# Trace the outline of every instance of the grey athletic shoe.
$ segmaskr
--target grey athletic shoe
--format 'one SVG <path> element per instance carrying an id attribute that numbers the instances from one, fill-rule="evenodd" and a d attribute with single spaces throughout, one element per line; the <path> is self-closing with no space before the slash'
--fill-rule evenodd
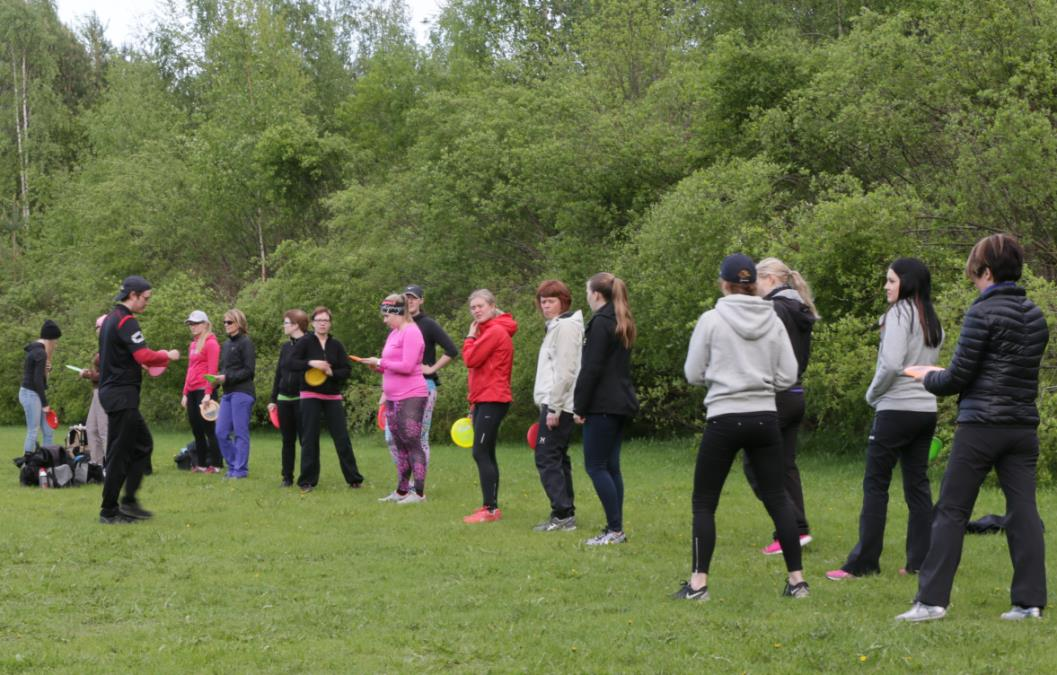
<path id="1" fill-rule="evenodd" d="M 627 539 L 623 532 L 614 532 L 604 528 L 602 533 L 585 541 L 585 544 L 589 546 L 596 546 L 605 545 L 626 543 Z"/>
<path id="2" fill-rule="evenodd" d="M 119 513 L 126 517 L 138 520 L 146 520 L 153 517 L 153 513 L 147 510 L 142 508 L 138 502 L 132 502 L 119 505 Z"/>
<path id="3" fill-rule="evenodd" d="M 802 599 L 809 596 L 809 586 L 805 580 L 794 585 L 786 582 L 782 595 L 785 597 L 791 597 L 797 599 Z"/>
<path id="4" fill-rule="evenodd" d="M 383 498 L 378 499 L 379 503 L 394 502 L 398 502 L 408 495 L 400 495 L 398 492 L 394 491 Z"/>
<path id="5" fill-rule="evenodd" d="M 689 581 L 684 581 L 680 589 L 672 595 L 672 599 L 681 600 L 683 599 L 703 602 L 708 601 L 710 597 L 706 586 L 696 590 L 693 589 Z"/>
<path id="6" fill-rule="evenodd" d="M 99 522 L 106 525 L 122 525 L 135 524 L 139 522 L 139 520 L 130 516 L 128 516 L 120 512 L 112 516 L 100 515 Z"/>
<path id="7" fill-rule="evenodd" d="M 570 531 L 576 530 L 576 520 L 574 515 L 566 518 L 551 517 L 550 519 L 535 526 L 533 530 L 537 532 Z"/>
<path id="8" fill-rule="evenodd" d="M 918 622 L 942 619 L 946 614 L 946 608 L 939 606 L 933 606 L 924 604 L 919 602 L 915 602 L 910 610 L 895 617 L 895 621 Z"/>
<path id="9" fill-rule="evenodd" d="M 427 501 L 425 495 L 419 495 L 415 492 L 410 492 L 396 503 L 400 505 L 417 504 Z"/>
<path id="10" fill-rule="evenodd" d="M 1011 621 L 1018 621 L 1030 618 L 1037 619 L 1041 619 L 1042 613 L 1040 607 L 1024 607 L 1013 605 L 1011 609 L 1001 615 L 1001 619 Z"/>

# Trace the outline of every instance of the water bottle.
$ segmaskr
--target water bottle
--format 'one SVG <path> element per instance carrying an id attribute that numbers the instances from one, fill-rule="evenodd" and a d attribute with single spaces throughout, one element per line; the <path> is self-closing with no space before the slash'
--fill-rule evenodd
<path id="1" fill-rule="evenodd" d="M 39 486 L 45 489 L 50 488 L 50 483 L 46 469 L 41 467 L 38 474 Z"/>

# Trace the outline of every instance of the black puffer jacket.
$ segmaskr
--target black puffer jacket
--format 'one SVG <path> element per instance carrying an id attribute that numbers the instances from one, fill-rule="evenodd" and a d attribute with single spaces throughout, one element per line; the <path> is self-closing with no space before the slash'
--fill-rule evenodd
<path id="1" fill-rule="evenodd" d="M 1038 426 L 1039 418 L 1036 402 L 1040 361 L 1048 341 L 1048 328 L 1043 314 L 1026 296 L 1024 289 L 1010 284 L 999 284 L 989 288 L 977 298 L 966 313 L 954 356 L 946 370 L 929 373 L 924 380 L 925 389 L 937 396 L 959 394 L 958 423 L 999 425 Z"/>

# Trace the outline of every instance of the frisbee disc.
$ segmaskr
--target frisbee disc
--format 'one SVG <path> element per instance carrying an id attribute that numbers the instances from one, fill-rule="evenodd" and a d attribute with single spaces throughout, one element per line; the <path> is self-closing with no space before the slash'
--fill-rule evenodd
<path id="1" fill-rule="evenodd" d="M 929 455 L 928 457 L 929 461 L 934 461 L 938 457 L 941 452 L 943 448 L 943 443 L 941 439 L 937 437 L 934 437 L 931 442 L 930 446 Z"/>
<path id="2" fill-rule="evenodd" d="M 307 384 L 311 386 L 320 386 L 326 381 L 327 377 L 323 370 L 315 368 L 309 368 L 305 373 L 304 378 Z"/>
<path id="3" fill-rule="evenodd" d="M 67 364 L 65 367 L 79 374 L 81 374 L 80 373 L 82 369 L 72 365 Z"/>
<path id="4" fill-rule="evenodd" d="M 50 409 L 46 415 L 46 422 L 49 427 L 53 430 L 58 428 L 59 424 L 59 419 L 56 412 Z"/>
<path id="5" fill-rule="evenodd" d="M 202 402 L 199 407 L 202 418 L 211 422 L 217 419 L 219 412 L 219 403 L 213 399 Z"/>
<path id="6" fill-rule="evenodd" d="M 451 428 L 451 436 L 452 440 L 458 447 L 465 448 L 469 448 L 473 446 L 473 438 L 474 434 L 472 421 L 470 417 L 462 417 L 455 421 Z"/>
<path id="7" fill-rule="evenodd" d="M 152 377 L 158 377 L 163 374 L 167 370 L 167 366 L 149 366 L 147 369 L 148 374 Z"/>
<path id="8" fill-rule="evenodd" d="M 527 432 L 526 440 L 528 445 L 532 450 L 536 450 L 539 432 L 539 423 L 537 422 L 530 426 Z"/>
<path id="9" fill-rule="evenodd" d="M 363 361 L 362 357 L 357 356 L 353 355 L 349 355 L 348 358 L 351 361 L 359 363 Z"/>
<path id="10" fill-rule="evenodd" d="M 279 429 L 279 420 L 278 407 L 272 408 L 269 412 L 269 417 L 270 421 L 274 428 Z"/>
<path id="11" fill-rule="evenodd" d="M 206 381 L 215 386 L 217 383 L 218 376 L 214 374 L 204 374 L 203 377 Z"/>
<path id="12" fill-rule="evenodd" d="M 386 427 L 386 406 L 384 403 L 379 406 L 376 417 L 376 422 L 378 429 L 384 431 Z"/>

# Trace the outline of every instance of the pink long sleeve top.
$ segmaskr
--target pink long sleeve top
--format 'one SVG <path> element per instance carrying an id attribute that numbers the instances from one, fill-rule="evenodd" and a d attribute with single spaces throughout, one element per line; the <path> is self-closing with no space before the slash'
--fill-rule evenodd
<path id="1" fill-rule="evenodd" d="M 216 374 L 218 370 L 218 365 L 220 349 L 216 338 L 211 332 L 206 338 L 204 347 L 200 350 L 197 349 L 197 338 L 191 342 L 188 351 L 188 368 L 183 389 L 184 396 L 192 391 L 204 389 L 207 395 L 213 395 L 213 386 L 203 378 L 205 374 Z"/>
<path id="2" fill-rule="evenodd" d="M 397 401 L 418 397 L 426 397 L 428 393 L 426 382 L 422 372 L 422 361 L 425 345 L 421 330 L 413 323 L 409 323 L 399 330 L 392 330 L 388 335 L 379 364 L 383 374 L 382 387 L 386 400 Z"/>

